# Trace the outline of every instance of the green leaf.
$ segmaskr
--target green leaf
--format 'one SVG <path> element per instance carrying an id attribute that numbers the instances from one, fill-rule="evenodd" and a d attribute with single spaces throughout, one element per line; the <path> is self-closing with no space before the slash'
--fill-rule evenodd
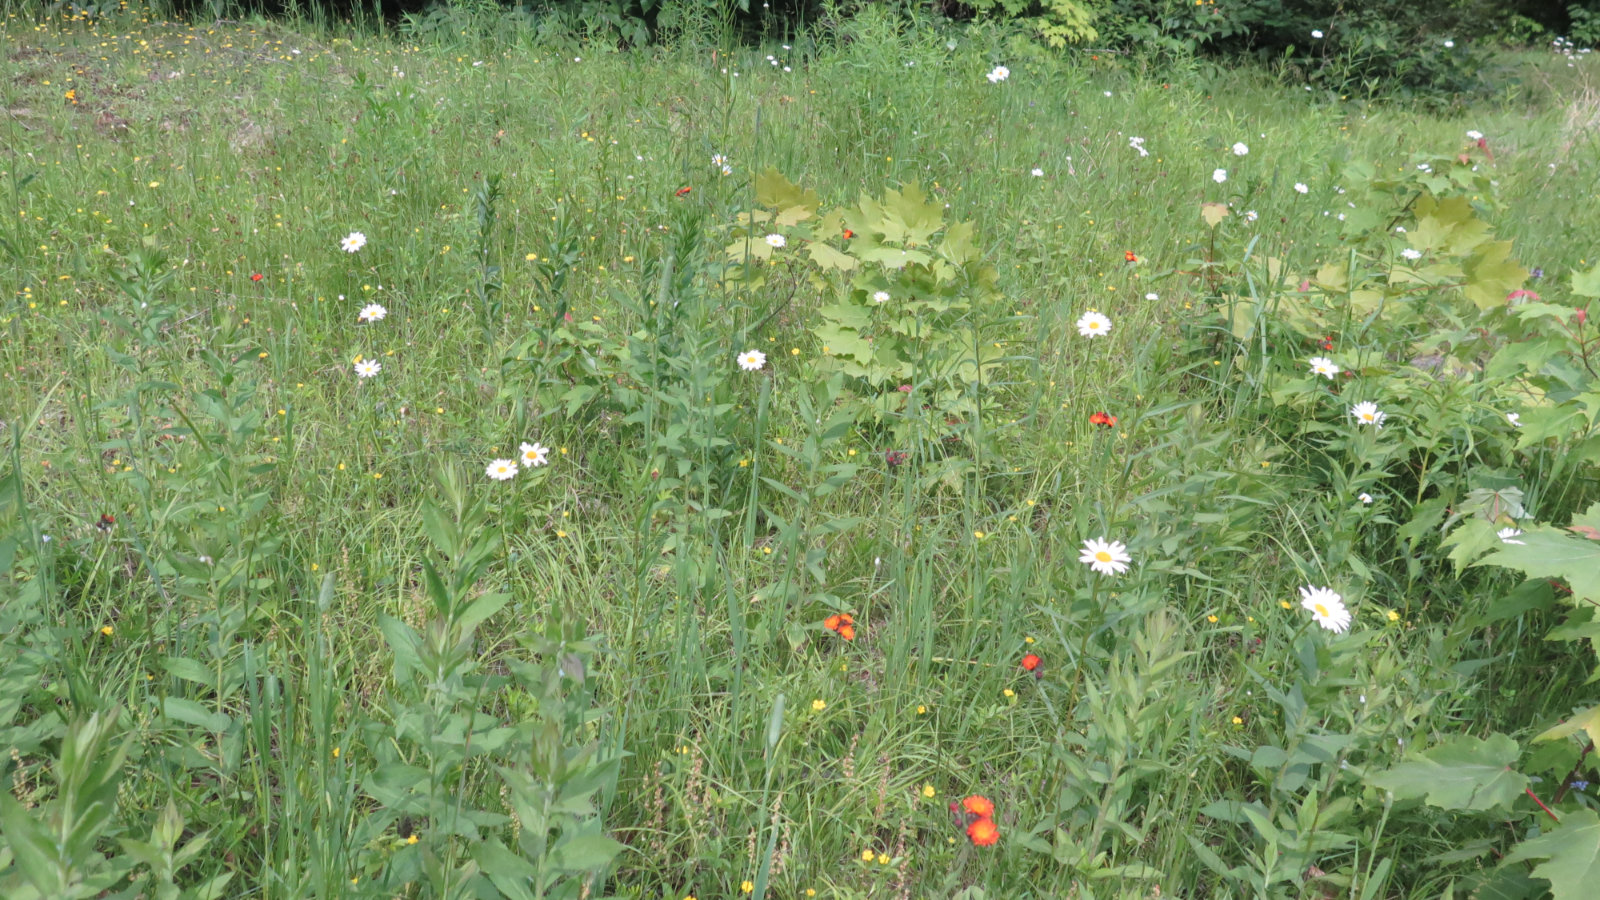
<path id="1" fill-rule="evenodd" d="M 199 727 L 212 732 L 226 731 L 233 721 L 226 714 L 209 710 L 197 702 L 189 699 L 168 696 L 162 704 L 162 710 L 167 718 Z"/>
<path id="2" fill-rule="evenodd" d="M 607 865 L 626 847 L 619 842 L 603 835 L 586 835 L 577 837 L 554 848 L 550 855 L 550 861 L 553 867 L 570 872 L 594 871 Z"/>
<path id="3" fill-rule="evenodd" d="M 784 210 L 799 207 L 811 212 L 818 210 L 821 200 L 814 190 L 803 190 L 789 181 L 772 166 L 755 178 L 756 199 L 759 204 L 773 209 Z"/>
<path id="4" fill-rule="evenodd" d="M 1577 599 L 1600 600 L 1600 543 L 1551 527 L 1539 527 L 1526 531 L 1515 538 L 1520 544 L 1501 543 L 1500 547 L 1473 565 L 1495 565 L 1518 570 L 1531 577 L 1557 577 L 1566 579 Z"/>
<path id="5" fill-rule="evenodd" d="M 1527 279 L 1529 272 L 1509 256 L 1513 245 L 1509 240 L 1483 243 L 1476 250 L 1473 256 L 1466 260 L 1463 267 L 1468 280 L 1463 293 L 1481 310 L 1488 310 L 1504 304 L 1509 293 L 1519 288 Z"/>
<path id="6" fill-rule="evenodd" d="M 44 824 L 34 818 L 8 791 L 0 792 L 0 831 L 10 849 L 15 853 L 17 865 L 29 882 L 45 897 L 57 896 L 63 888 L 59 880 L 55 843 Z"/>
<path id="7" fill-rule="evenodd" d="M 842 271 L 848 271 L 855 268 L 858 261 L 853 257 L 836 249 L 825 242 L 820 240 L 811 242 L 806 245 L 805 250 L 815 264 L 824 269 L 836 269 Z"/>
<path id="8" fill-rule="evenodd" d="M 1201 204 L 1201 216 L 1210 228 L 1215 228 L 1230 214 L 1226 204 L 1212 202 Z"/>
<path id="9" fill-rule="evenodd" d="M 1535 876 L 1550 880 L 1553 900 L 1591 900 L 1595 895 L 1595 886 L 1600 883 L 1600 817 L 1591 809 L 1581 809 L 1566 813 L 1559 826 L 1551 831 L 1517 845 L 1505 859 L 1505 866 L 1525 859 L 1546 859 L 1532 870 Z"/>
<path id="10" fill-rule="evenodd" d="M 1526 789 L 1528 778 L 1508 768 L 1519 756 L 1518 744 L 1507 735 L 1496 733 L 1486 740 L 1464 735 L 1450 740 L 1388 770 L 1370 775 L 1365 779 L 1372 785 L 1392 792 L 1400 799 L 1423 797 L 1428 804 L 1445 809 L 1485 810 L 1510 804 Z"/>
<path id="11" fill-rule="evenodd" d="M 1573 271 L 1571 275 L 1571 288 L 1574 294 L 1591 298 L 1600 298 L 1600 264 L 1598 264 L 1587 272 Z"/>

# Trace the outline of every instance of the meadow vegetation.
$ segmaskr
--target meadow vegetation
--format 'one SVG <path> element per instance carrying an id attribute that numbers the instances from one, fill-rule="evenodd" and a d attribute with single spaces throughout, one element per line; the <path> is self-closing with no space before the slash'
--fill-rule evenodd
<path id="1" fill-rule="evenodd" d="M 1564 46 L 1501 56 L 1517 77 L 1490 98 L 1444 109 L 1364 100 L 1282 73 L 1220 68 L 1190 56 L 1055 50 L 1008 26 L 908 20 L 871 13 L 760 46 L 681 36 L 629 50 L 503 19 L 441 16 L 370 30 L 257 20 L 180 23 L 133 11 L 4 20 L 0 179 L 0 746 L 0 896 L 32 897 L 1229 898 L 1591 898 L 1600 879 L 1598 782 L 1600 618 L 1600 100 L 1593 57 Z"/>

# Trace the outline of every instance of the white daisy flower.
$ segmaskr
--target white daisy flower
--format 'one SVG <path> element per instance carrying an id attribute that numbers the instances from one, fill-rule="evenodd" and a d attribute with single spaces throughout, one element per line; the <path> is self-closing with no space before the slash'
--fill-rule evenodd
<path id="1" fill-rule="evenodd" d="M 1294 183 L 1294 190 L 1298 193 L 1303 195 L 1308 193 L 1308 186 L 1303 183 Z"/>
<path id="2" fill-rule="evenodd" d="M 1008 68 L 1004 66 L 997 66 L 986 75 L 987 79 L 992 83 L 997 83 L 1008 79 L 1010 73 Z"/>
<path id="3" fill-rule="evenodd" d="M 732 174 L 733 170 L 731 165 L 725 164 L 720 167 L 720 173 L 724 176 L 728 176 Z"/>
<path id="4" fill-rule="evenodd" d="M 1155 301 L 1159 300 L 1159 294 L 1154 292 L 1150 292 L 1145 295 L 1145 299 L 1148 301 Z"/>
<path id="5" fill-rule="evenodd" d="M 1497 536 L 1503 543 L 1513 545 L 1525 545 L 1525 542 L 1514 539 L 1522 535 L 1523 532 L 1519 529 L 1512 527 L 1501 528 L 1497 533 Z"/>
<path id="6" fill-rule="evenodd" d="M 1358 500 L 1365 505 L 1370 505 L 1374 502 L 1374 498 L 1368 493 L 1363 492 L 1358 495 Z"/>
<path id="7" fill-rule="evenodd" d="M 1100 312 L 1091 311 L 1086 313 L 1077 320 L 1076 325 L 1080 335 L 1091 338 L 1108 334 L 1112 326 L 1111 320 Z"/>
<path id="8" fill-rule="evenodd" d="M 719 153 L 713 155 L 711 159 L 711 164 L 715 167 L 720 168 L 728 164 L 729 160 L 725 155 Z"/>
<path id="9" fill-rule="evenodd" d="M 786 246 L 786 238 L 783 234 L 772 233 L 765 236 L 765 242 L 770 246 L 774 248 L 782 248 Z"/>
<path id="10" fill-rule="evenodd" d="M 1313 30 L 1310 35 L 1315 39 L 1321 39 L 1324 37 L 1324 33 L 1320 30 Z"/>
<path id="11" fill-rule="evenodd" d="M 1255 222 L 1259 218 L 1257 211 L 1253 210 L 1247 210 L 1245 214 L 1245 218 L 1247 222 Z"/>
<path id="12" fill-rule="evenodd" d="M 1372 401 L 1364 401 L 1352 407 L 1349 414 L 1361 424 L 1372 425 L 1380 429 L 1387 416 Z"/>
<path id="13" fill-rule="evenodd" d="M 1401 250 L 1401 255 L 1408 260 L 1417 260 L 1422 256 L 1421 252 L 1413 248 L 1408 248 Z"/>
<path id="14" fill-rule="evenodd" d="M 1127 571 L 1132 558 L 1126 551 L 1125 545 L 1116 541 L 1107 541 L 1103 538 L 1084 540 L 1079 562 L 1087 564 L 1097 573 L 1107 575 L 1118 575 Z"/>
<path id="15" fill-rule="evenodd" d="M 1213 181 L 1219 184 L 1221 184 L 1227 181 L 1227 172 L 1225 169 L 1219 168 L 1214 170 L 1212 177 Z"/>
<path id="16" fill-rule="evenodd" d="M 766 360 L 765 354 L 759 350 L 751 349 L 737 355 L 737 362 L 741 369 L 747 371 L 756 371 L 762 368 Z"/>
<path id="17" fill-rule="evenodd" d="M 1300 588 L 1301 604 L 1303 608 L 1313 613 L 1317 623 L 1326 629 L 1335 633 L 1342 633 L 1349 628 L 1352 618 L 1340 595 L 1329 588 L 1305 586 Z"/>
<path id="18" fill-rule="evenodd" d="M 505 459 L 496 459 L 491 462 L 486 469 L 487 476 L 494 480 L 501 481 L 509 480 L 517 474 L 518 469 L 517 465 L 513 460 Z"/>
<path id="19" fill-rule="evenodd" d="M 1473 141 L 1477 141 L 1483 139 L 1483 134 L 1476 130 L 1470 130 L 1466 132 L 1466 136 Z"/>
<path id="20" fill-rule="evenodd" d="M 1340 372 L 1340 368 L 1331 359 L 1323 357 L 1313 357 L 1309 362 L 1311 374 L 1316 375 L 1321 375 L 1330 380 Z"/>
<path id="21" fill-rule="evenodd" d="M 381 369 L 381 364 L 376 360 L 360 360 L 355 363 L 355 372 L 359 378 L 364 379 L 372 377 L 379 373 Z"/>
<path id="22" fill-rule="evenodd" d="M 379 304 L 374 303 L 366 305 L 362 308 L 358 316 L 358 321 L 365 322 L 377 321 L 383 319 L 387 314 L 386 308 Z"/>
<path id="23" fill-rule="evenodd" d="M 1231 148 L 1234 155 L 1243 157 L 1248 154 L 1249 150 L 1248 146 L 1241 142 L 1236 142 Z"/>
<path id="24" fill-rule="evenodd" d="M 1044 173 L 1043 169 L 1038 167 L 1034 167 L 1030 172 L 1031 176 L 1036 177 L 1043 177 Z"/>
<path id="25" fill-rule="evenodd" d="M 1446 49 L 1454 48 L 1455 45 L 1453 40 L 1444 40 L 1443 45 Z"/>
<path id="26" fill-rule="evenodd" d="M 1522 427 L 1522 423 L 1520 421 L 1520 414 L 1513 412 L 1506 414 L 1506 418 L 1510 425 L 1516 428 Z"/>
<path id="27" fill-rule="evenodd" d="M 362 232 L 352 232 L 340 241 L 340 245 L 342 250 L 348 253 L 355 253 L 364 247 L 368 240 Z"/>
<path id="28" fill-rule="evenodd" d="M 886 291 L 880 290 L 873 293 L 872 298 L 876 303 L 882 303 L 887 302 L 890 298 L 890 294 Z"/>
<path id="29" fill-rule="evenodd" d="M 533 468 L 548 464 L 550 448 L 543 446 L 536 441 L 532 443 L 521 443 L 519 447 L 521 465 L 525 468 Z"/>

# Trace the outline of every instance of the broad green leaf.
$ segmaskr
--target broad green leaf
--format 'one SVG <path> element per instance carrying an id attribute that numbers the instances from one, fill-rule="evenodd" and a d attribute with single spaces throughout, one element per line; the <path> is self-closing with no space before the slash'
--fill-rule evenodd
<path id="1" fill-rule="evenodd" d="M 1517 845 L 1505 859 L 1504 864 L 1508 865 L 1525 860 L 1542 858 L 1546 861 L 1534 867 L 1533 875 L 1550 881 L 1553 900 L 1593 900 L 1600 881 L 1600 817 L 1592 809 L 1579 809 L 1564 814 L 1561 823 L 1553 830 Z"/>
<path id="2" fill-rule="evenodd" d="M 763 206 L 775 209 L 786 210 L 795 207 L 801 207 L 814 212 L 820 205 L 820 199 L 814 190 L 803 190 L 789 181 L 773 167 L 769 167 L 755 179 L 756 201 Z"/>
<path id="3" fill-rule="evenodd" d="M 1366 780 L 1372 785 L 1392 792 L 1400 799 L 1423 797 L 1428 804 L 1445 809 L 1485 810 L 1509 805 L 1527 788 L 1528 778 L 1508 768 L 1518 759 L 1519 749 L 1515 741 L 1503 734 L 1496 733 L 1486 740 L 1460 735 L 1385 771 L 1369 775 Z"/>
<path id="4" fill-rule="evenodd" d="M 1591 298 L 1600 298 L 1600 264 L 1598 264 L 1587 272 L 1573 271 L 1571 277 L 1571 288 L 1574 294 Z"/>
<path id="5" fill-rule="evenodd" d="M 848 271 L 855 268 L 858 261 L 853 257 L 834 248 L 823 240 L 809 242 L 804 249 L 813 262 L 823 269 L 835 269 L 843 271 Z"/>
<path id="6" fill-rule="evenodd" d="M 1464 264 L 1467 282 L 1463 290 L 1468 299 L 1481 309 L 1488 310 L 1504 304 L 1509 293 L 1519 288 L 1527 279 L 1529 272 L 1510 257 L 1512 241 L 1498 241 L 1481 244 Z"/>
<path id="7" fill-rule="evenodd" d="M 1566 721 L 1551 728 L 1533 738 L 1533 742 L 1539 742 L 1566 738 L 1581 730 L 1585 732 L 1591 742 L 1600 747 L 1600 704 L 1576 714 Z"/>
<path id="8" fill-rule="evenodd" d="M 197 726 L 213 732 L 226 731 L 232 722 L 231 718 L 226 714 L 209 710 L 197 702 L 189 699 L 168 696 L 162 704 L 162 709 L 167 718 L 188 724 Z"/>
<path id="9" fill-rule="evenodd" d="M 587 835 L 577 837 L 558 846 L 549 854 L 552 867 L 572 872 L 597 870 L 609 864 L 626 847 L 617 841 L 602 835 Z"/>
<path id="10" fill-rule="evenodd" d="M 1218 226 L 1230 213 L 1226 205 L 1221 203 L 1210 202 L 1201 204 L 1201 216 L 1208 226 L 1214 228 Z"/>
<path id="11" fill-rule="evenodd" d="M 1518 570 L 1531 577 L 1557 577 L 1566 579 L 1575 594 L 1574 600 L 1600 600 L 1600 543 L 1551 527 L 1543 526 L 1528 530 L 1516 537 L 1517 544 L 1504 543 L 1474 565 L 1495 565 Z"/>
<path id="12" fill-rule="evenodd" d="M 15 854 L 18 868 L 40 893 L 47 897 L 58 895 L 63 887 L 59 878 L 58 853 L 53 839 L 46 826 L 32 815 L 11 795 L 10 791 L 0 792 L 0 831 L 9 847 Z"/>

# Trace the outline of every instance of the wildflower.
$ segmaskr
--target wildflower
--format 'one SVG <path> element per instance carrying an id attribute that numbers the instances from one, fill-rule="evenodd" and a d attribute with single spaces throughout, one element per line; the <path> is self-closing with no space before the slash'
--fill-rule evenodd
<path id="1" fill-rule="evenodd" d="M 1227 181 L 1227 172 L 1225 169 L 1219 168 L 1214 170 L 1212 177 L 1213 181 L 1219 184 L 1221 184 Z"/>
<path id="2" fill-rule="evenodd" d="M 1408 260 L 1417 260 L 1422 256 L 1421 252 L 1413 248 L 1406 248 L 1401 251 L 1401 255 Z"/>
<path id="3" fill-rule="evenodd" d="M 825 701 L 819 698 L 814 700 L 811 705 L 813 710 L 819 712 L 824 710 L 826 706 Z"/>
<path id="4" fill-rule="evenodd" d="M 775 233 L 767 234 L 764 240 L 771 248 L 783 248 L 786 244 L 786 239 L 784 235 Z"/>
<path id="5" fill-rule="evenodd" d="M 1513 412 L 1506 414 L 1506 418 L 1510 425 L 1517 428 L 1521 428 L 1520 415 L 1517 413 Z"/>
<path id="6" fill-rule="evenodd" d="M 1129 142 L 1129 146 L 1137 151 L 1141 157 L 1147 157 L 1149 154 L 1143 145 L 1145 138 L 1135 136 L 1130 138 Z"/>
<path id="7" fill-rule="evenodd" d="M 756 371 L 762 368 L 766 360 L 765 354 L 759 350 L 751 349 L 738 355 L 737 362 L 741 369 L 747 371 Z"/>
<path id="8" fill-rule="evenodd" d="M 106 625 L 100 629 L 100 633 L 105 636 L 109 637 L 114 634 L 114 627 L 110 625 Z"/>
<path id="9" fill-rule="evenodd" d="M 515 476 L 518 470 L 516 463 L 508 459 L 497 459 L 492 461 L 486 469 L 486 474 L 492 479 L 499 481 L 505 481 Z"/>
<path id="10" fill-rule="evenodd" d="M 675 197 L 682 197 L 691 192 L 692 188 L 689 186 L 685 186 L 675 190 Z"/>
<path id="11" fill-rule="evenodd" d="M 731 165 L 723 165 L 720 169 L 720 173 L 725 176 L 731 175 L 733 171 Z"/>
<path id="12" fill-rule="evenodd" d="M 1323 357 L 1313 357 L 1309 362 L 1311 369 L 1311 374 L 1316 375 L 1321 375 L 1330 380 L 1340 372 L 1340 368 L 1330 359 Z"/>
<path id="13" fill-rule="evenodd" d="M 921 790 L 922 793 L 925 798 L 933 798 L 936 794 L 936 790 L 931 783 L 925 783 Z"/>
<path id="14" fill-rule="evenodd" d="M 890 450 L 886 452 L 886 461 L 889 466 L 898 466 L 907 462 L 909 454 L 905 451 Z"/>
<path id="15" fill-rule="evenodd" d="M 715 167 L 719 168 L 729 163 L 728 158 L 724 155 L 719 153 L 713 155 L 711 159 L 711 164 Z"/>
<path id="16" fill-rule="evenodd" d="M 1503 543 L 1511 545 L 1525 545 L 1526 542 L 1514 539 L 1524 534 L 1521 530 L 1513 527 L 1507 527 L 1501 529 L 1497 532 L 1497 536 Z"/>
<path id="17" fill-rule="evenodd" d="M 1150 292 L 1145 295 L 1145 299 L 1148 301 L 1155 301 L 1159 300 L 1159 294 L 1154 292 Z"/>
<path id="18" fill-rule="evenodd" d="M 1024 656 L 1021 661 L 1021 667 L 1026 671 L 1032 673 L 1037 671 L 1042 661 L 1040 657 L 1035 654 L 1029 653 Z"/>
<path id="19" fill-rule="evenodd" d="M 1044 169 L 1037 167 L 1031 169 L 1030 174 L 1033 177 L 1043 177 L 1044 173 Z"/>
<path id="20" fill-rule="evenodd" d="M 104 512 L 94 526 L 103 533 L 108 533 L 114 529 L 115 525 L 115 517 L 111 514 Z"/>
<path id="21" fill-rule="evenodd" d="M 995 811 L 994 803 L 982 795 L 971 795 L 961 800 L 961 807 L 967 813 L 982 818 L 992 818 Z"/>
<path id="22" fill-rule="evenodd" d="M 1131 557 L 1126 551 L 1126 546 L 1120 542 L 1114 541 L 1108 542 L 1103 538 L 1085 540 L 1083 549 L 1080 555 L 1080 562 L 1088 564 L 1094 572 L 1106 575 L 1118 575 L 1128 570 Z"/>
<path id="23" fill-rule="evenodd" d="M 1303 183 L 1295 183 L 1294 190 L 1298 193 L 1303 195 L 1308 193 L 1308 186 Z"/>
<path id="24" fill-rule="evenodd" d="M 984 847 L 997 843 L 999 835 L 999 830 L 991 818 L 979 818 L 968 826 L 966 833 L 975 846 Z"/>
<path id="25" fill-rule="evenodd" d="M 1111 320 L 1100 312 L 1091 311 L 1086 313 L 1077 320 L 1076 325 L 1080 335 L 1091 338 L 1108 334 L 1112 324 Z"/>
<path id="26" fill-rule="evenodd" d="M 1248 146 L 1241 142 L 1236 142 L 1231 148 L 1234 155 L 1243 157 L 1248 154 L 1249 150 Z"/>
<path id="27" fill-rule="evenodd" d="M 1133 251 L 1129 250 L 1125 252 L 1125 261 L 1129 263 L 1134 263 L 1138 261 L 1138 256 Z"/>
<path id="28" fill-rule="evenodd" d="M 1365 505 L 1370 505 L 1374 502 L 1374 498 L 1368 493 L 1363 492 L 1358 495 L 1358 500 Z"/>
<path id="29" fill-rule="evenodd" d="M 551 449 L 536 442 L 530 443 L 521 443 L 519 447 L 521 465 L 526 468 L 534 468 L 548 464 L 548 455 Z"/>
<path id="30" fill-rule="evenodd" d="M 379 373 L 381 369 L 381 364 L 376 360 L 360 360 L 355 363 L 355 372 L 359 378 L 364 379 L 372 377 Z"/>
<path id="31" fill-rule="evenodd" d="M 1481 132 L 1474 130 L 1468 130 L 1465 135 L 1474 141 L 1482 140 L 1484 136 Z"/>
<path id="32" fill-rule="evenodd" d="M 875 857 L 874 851 L 869 848 L 864 850 L 861 855 L 862 862 L 871 862 Z"/>
<path id="33" fill-rule="evenodd" d="M 367 244 L 367 237 L 362 233 L 358 231 L 351 233 L 341 240 L 340 246 L 343 251 L 348 253 L 353 254 L 362 249 Z"/>
<path id="34" fill-rule="evenodd" d="M 986 76 L 990 83 L 997 83 L 1008 79 L 1010 73 L 1008 67 L 996 65 Z"/>
<path id="35" fill-rule="evenodd" d="M 1444 40 L 1443 45 L 1446 49 L 1454 48 L 1455 44 L 1454 44 L 1453 40 Z"/>
<path id="36" fill-rule="evenodd" d="M 1091 424 L 1107 428 L 1114 427 L 1118 421 L 1116 417 L 1104 412 L 1095 412 L 1090 415 L 1089 420 Z"/>
<path id="37" fill-rule="evenodd" d="M 253 273 L 250 277 L 253 282 L 260 282 L 265 277 L 260 273 Z"/>
<path id="38" fill-rule="evenodd" d="M 741 884 L 741 892 L 748 894 L 754 892 L 754 884 L 749 880 L 744 880 Z"/>
<path id="39" fill-rule="evenodd" d="M 1305 587 L 1300 588 L 1301 606 L 1312 613 L 1320 625 L 1331 632 L 1342 633 L 1347 630 L 1351 622 L 1351 616 L 1339 594 L 1326 587 Z"/>
<path id="40" fill-rule="evenodd" d="M 1324 37 L 1324 33 L 1320 30 L 1313 30 L 1310 35 L 1315 39 L 1321 39 Z"/>
<path id="41" fill-rule="evenodd" d="M 1386 418 L 1386 413 L 1380 411 L 1374 402 L 1364 401 L 1351 408 L 1350 413 L 1360 424 L 1372 425 L 1380 429 Z"/>
<path id="42" fill-rule="evenodd" d="M 846 641 L 852 641 L 856 635 L 853 617 L 847 613 L 830 615 L 824 622 L 825 628 L 835 632 Z"/>
<path id="43" fill-rule="evenodd" d="M 890 299 L 890 294 L 886 291 L 880 290 L 873 293 L 872 298 L 876 303 L 884 303 Z"/>
<path id="44" fill-rule="evenodd" d="M 1259 217 L 1257 211 L 1253 210 L 1247 210 L 1244 216 L 1247 222 L 1255 222 Z"/>
<path id="45" fill-rule="evenodd" d="M 358 316 L 358 320 L 362 322 L 369 322 L 381 320 L 388 314 L 386 308 L 379 304 L 374 303 L 364 306 L 361 310 Z"/>
<path id="46" fill-rule="evenodd" d="M 1536 292 L 1524 289 L 1519 289 L 1509 293 L 1507 297 L 1507 302 L 1515 302 L 1520 300 L 1539 301 L 1540 295 Z"/>
<path id="47" fill-rule="evenodd" d="M 1390 622 L 1399 621 L 1401 615 L 1395 610 L 1391 609 L 1386 611 L 1386 617 Z"/>

